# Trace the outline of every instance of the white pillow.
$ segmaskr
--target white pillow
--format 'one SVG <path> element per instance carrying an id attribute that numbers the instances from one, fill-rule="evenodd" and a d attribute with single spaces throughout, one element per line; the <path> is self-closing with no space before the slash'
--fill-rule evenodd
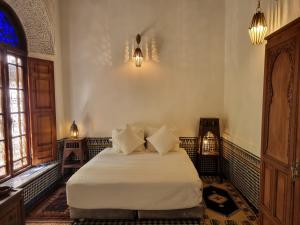
<path id="1" fill-rule="evenodd" d="M 165 126 L 163 126 L 151 136 L 147 138 L 146 139 L 153 145 L 155 149 L 159 154 L 163 155 L 167 153 L 175 148 L 178 141 L 175 135 Z"/>
<path id="2" fill-rule="evenodd" d="M 171 128 L 165 125 L 164 126 L 176 137 L 177 141 L 177 142 L 175 146 L 171 151 L 178 151 L 180 149 L 179 146 L 179 137 L 176 131 L 178 131 L 174 128 Z M 149 137 L 155 134 L 160 128 L 151 127 L 147 127 L 146 130 L 147 131 L 146 135 Z M 147 142 L 147 151 L 153 152 L 157 152 L 157 151 L 153 145 L 153 144 L 148 141 Z"/>
<path id="3" fill-rule="evenodd" d="M 120 152 L 121 152 L 120 147 L 117 140 L 117 134 L 118 134 L 124 129 L 115 129 L 113 130 L 112 131 L 112 146 L 115 151 Z"/>
<path id="4" fill-rule="evenodd" d="M 121 131 L 120 133 L 116 134 L 116 140 L 122 152 L 127 155 L 131 153 L 136 150 L 139 146 L 143 145 L 145 141 L 142 139 L 137 135 L 135 133 L 132 128 L 128 125 L 127 125 L 125 130 Z"/>
<path id="5" fill-rule="evenodd" d="M 112 131 L 112 146 L 115 151 L 120 152 L 121 152 L 121 149 L 117 140 L 116 135 L 126 129 L 115 129 L 113 130 Z M 135 134 L 143 140 L 144 140 L 145 136 L 144 135 L 144 130 L 142 128 L 136 127 L 129 125 L 127 125 L 131 127 Z M 142 145 L 133 151 L 145 151 L 145 147 L 146 146 Z"/>

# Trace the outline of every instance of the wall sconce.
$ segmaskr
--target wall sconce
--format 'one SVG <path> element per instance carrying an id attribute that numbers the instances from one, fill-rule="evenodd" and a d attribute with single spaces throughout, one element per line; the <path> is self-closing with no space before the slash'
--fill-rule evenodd
<path id="1" fill-rule="evenodd" d="M 268 29 L 264 14 L 261 10 L 260 4 L 260 0 L 258 0 L 258 5 L 256 11 L 256 12 L 253 17 L 248 31 L 252 44 L 257 45 L 262 44 L 266 35 Z"/>
<path id="2" fill-rule="evenodd" d="M 70 128 L 70 134 L 71 138 L 77 139 L 79 135 L 79 131 L 77 126 L 75 122 L 75 120 L 74 120 Z"/>
<path id="3" fill-rule="evenodd" d="M 139 46 L 139 45 L 141 41 L 141 35 L 139 34 L 137 34 L 136 39 L 137 44 L 137 48 L 135 49 L 133 57 L 134 57 L 136 67 L 141 67 L 143 59 L 143 55 L 142 51 Z"/>

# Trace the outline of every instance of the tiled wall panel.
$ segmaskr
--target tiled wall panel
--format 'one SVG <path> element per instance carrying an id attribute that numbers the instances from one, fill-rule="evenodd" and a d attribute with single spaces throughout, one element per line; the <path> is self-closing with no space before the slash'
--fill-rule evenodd
<path id="1" fill-rule="evenodd" d="M 59 165 L 57 166 L 38 177 L 24 187 L 23 186 L 24 194 L 24 201 L 25 205 L 27 205 L 32 202 L 31 201 L 37 200 L 39 199 L 34 199 L 38 196 L 46 190 L 47 190 L 57 182 L 60 177 L 60 169 Z"/>
<path id="2" fill-rule="evenodd" d="M 195 164 L 196 164 L 197 154 L 198 138 L 194 137 L 180 137 L 180 147 L 185 149 L 187 152 L 187 153 L 193 162 Z"/>
<path id="3" fill-rule="evenodd" d="M 35 202 L 37 202 L 42 196 L 45 193 L 53 188 L 57 182 L 61 179 L 61 169 L 60 164 L 62 157 L 63 144 L 63 140 L 59 140 L 58 142 L 57 140 L 57 159 L 52 163 L 54 163 L 58 162 L 59 164 L 53 168 L 39 176 L 33 180 L 22 187 L 24 191 L 24 201 L 26 209 L 27 209 L 33 206 Z"/>
<path id="4" fill-rule="evenodd" d="M 223 172 L 226 177 L 247 199 L 256 209 L 259 209 L 259 200 L 260 178 L 260 159 L 254 155 L 234 144 L 224 139 L 223 140 Z"/>
<path id="5" fill-rule="evenodd" d="M 88 138 L 87 140 L 87 144 L 89 159 L 93 158 L 96 155 L 103 150 L 108 147 L 111 147 L 112 145 L 111 140 L 110 142 L 110 137 L 103 137 L 99 138 Z"/>

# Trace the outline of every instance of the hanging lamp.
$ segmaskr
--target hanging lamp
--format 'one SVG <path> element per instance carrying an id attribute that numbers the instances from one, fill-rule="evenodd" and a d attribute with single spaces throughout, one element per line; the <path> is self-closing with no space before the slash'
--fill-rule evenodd
<path id="1" fill-rule="evenodd" d="M 258 1 L 258 5 L 256 11 L 256 12 L 253 17 L 248 31 L 252 44 L 257 45 L 258 45 L 262 44 L 267 33 L 267 29 L 268 31 L 266 20 L 263 12 L 261 11 L 260 0 Z"/>

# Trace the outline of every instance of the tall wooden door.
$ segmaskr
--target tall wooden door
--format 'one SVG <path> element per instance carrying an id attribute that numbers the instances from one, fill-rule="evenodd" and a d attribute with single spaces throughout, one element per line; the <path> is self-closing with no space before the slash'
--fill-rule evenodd
<path id="1" fill-rule="evenodd" d="M 300 20 L 297 20 L 281 29 L 267 38 L 268 42 L 266 47 L 265 70 L 264 93 L 262 136 L 262 155 L 261 178 L 261 208 L 260 221 L 261 225 L 294 225 L 299 224 L 299 212 L 299 182 L 295 176 L 295 168 L 297 149 L 297 143 L 299 151 L 299 137 L 297 121 L 300 120 L 298 108 L 299 85 L 300 39 Z M 295 214 L 296 207 L 298 207 L 298 212 Z M 293 224 L 293 217 L 297 222 Z M 298 184 L 298 190 L 295 188 Z M 297 196 L 298 202 L 295 201 Z"/>

